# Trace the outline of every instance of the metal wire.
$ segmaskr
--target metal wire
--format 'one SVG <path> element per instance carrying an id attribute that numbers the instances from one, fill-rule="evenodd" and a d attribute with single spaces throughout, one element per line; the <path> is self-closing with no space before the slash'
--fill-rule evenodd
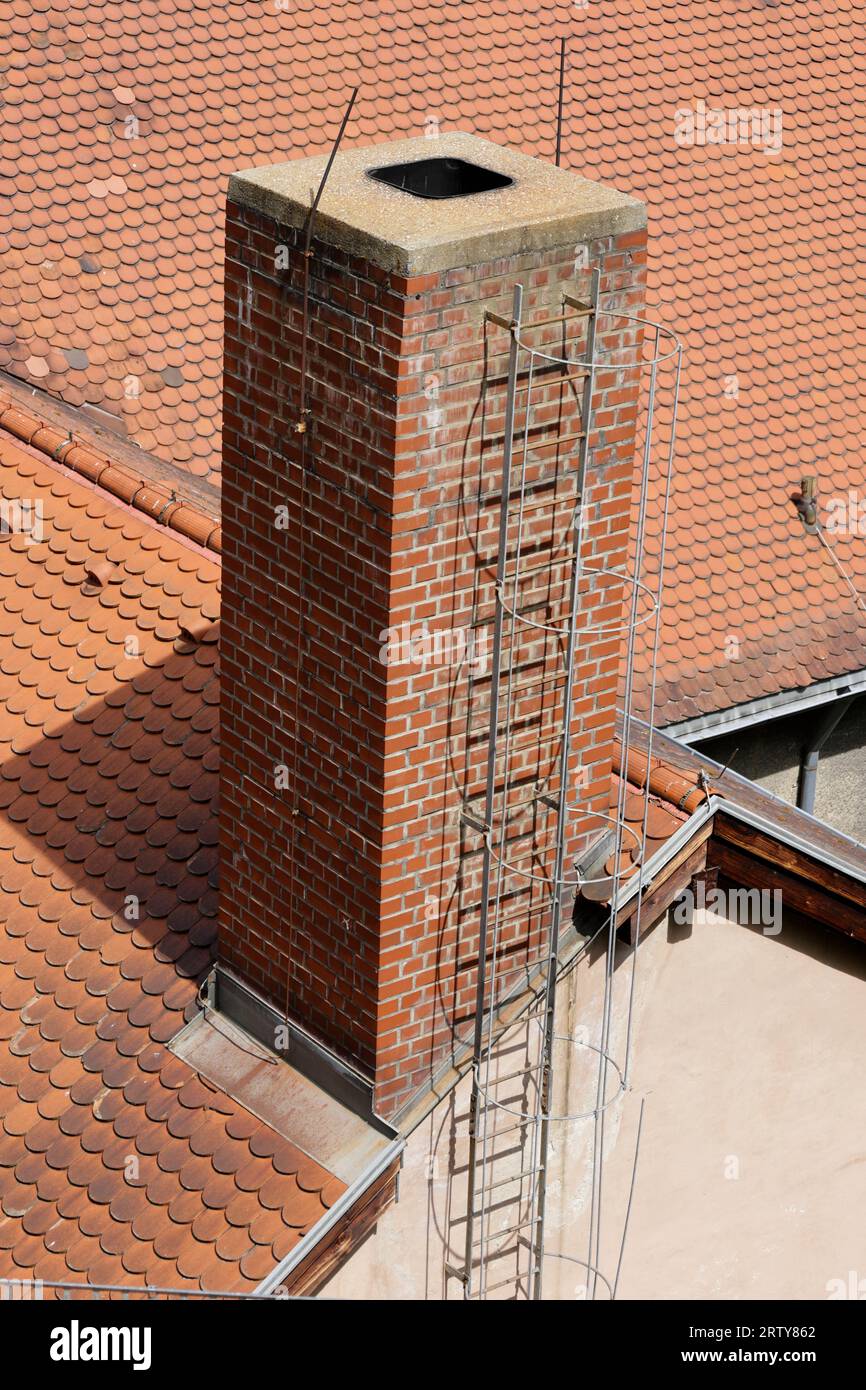
<path id="1" fill-rule="evenodd" d="M 605 981 L 597 1088 L 597 1105 L 593 1141 L 593 1179 L 590 1224 L 590 1261 L 597 1268 L 600 1258 L 606 1113 L 601 1104 L 606 1094 L 607 1074 L 607 1056 L 610 1046 L 610 1031 L 612 1012 L 612 991 L 617 929 L 617 904 L 619 893 L 621 860 L 618 853 L 615 860 L 605 970 Z M 645 433 L 635 550 L 637 572 L 641 571 L 645 540 L 652 441 L 652 424 L 655 402 L 660 332 L 656 326 L 653 356 L 651 363 L 647 417 L 648 423 Z M 630 747 L 635 653 L 635 634 L 633 625 L 629 630 L 624 701 L 623 747 Z M 623 777 L 619 781 L 618 800 L 620 815 L 624 817 L 627 778 Z M 647 777 L 644 790 L 643 823 L 644 841 L 648 814 L 649 781 Z M 593 1274 L 592 1295 L 594 1299 L 597 1281 Z M 594 1253 L 592 1249 L 593 1228 L 595 1240 Z"/>
<path id="2" fill-rule="evenodd" d="M 823 528 L 819 525 L 816 532 L 820 541 L 826 550 L 837 570 L 849 589 L 855 602 L 860 609 L 866 613 L 866 600 L 859 592 L 854 582 L 837 556 L 835 548 L 826 538 Z"/>
<path id="3" fill-rule="evenodd" d="M 676 441 L 676 431 L 682 363 L 682 348 L 680 345 L 676 358 L 671 417 L 671 429 L 664 477 L 658 570 L 656 623 L 651 655 L 651 664 L 647 719 L 646 752 L 647 764 L 645 809 L 648 805 L 649 771 L 652 763 L 658 659 L 664 586 L 664 570 L 666 557 L 667 531 Z M 642 895 L 639 885 L 635 914 L 634 939 L 625 1053 L 625 1076 L 627 1084 L 630 1073 L 632 1038 L 632 1021 L 638 947 L 640 942 Z M 646 817 L 641 828 L 644 844 L 646 839 Z"/>
<path id="4" fill-rule="evenodd" d="M 645 1097 L 642 1097 L 640 1107 L 630 1187 L 618 1259 L 612 1292 L 612 1299 L 615 1300 L 621 1272 L 630 1219 L 635 1187 L 645 1106 Z"/>

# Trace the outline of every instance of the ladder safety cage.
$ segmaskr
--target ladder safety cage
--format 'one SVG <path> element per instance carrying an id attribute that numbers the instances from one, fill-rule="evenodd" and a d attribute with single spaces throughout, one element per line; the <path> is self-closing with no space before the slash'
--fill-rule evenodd
<path id="1" fill-rule="evenodd" d="M 500 486 L 488 500 L 499 506 L 483 816 L 464 803 L 463 824 L 481 840 L 477 978 L 475 992 L 463 1266 L 447 1269 L 462 1282 L 464 1298 L 541 1299 L 546 1262 L 561 1258 L 584 1271 L 585 1295 L 595 1298 L 600 1285 L 613 1298 L 617 1282 L 599 1269 L 605 1114 L 628 1090 L 633 1008 L 649 806 L 649 776 L 645 778 L 638 830 L 625 813 L 627 777 L 620 776 L 616 802 L 608 815 L 582 805 L 572 777 L 575 672 L 579 643 L 587 634 L 623 640 L 624 692 L 619 719 L 624 768 L 634 733 L 635 639 L 641 630 L 647 643 L 649 731 L 644 750 L 652 758 L 652 732 L 668 502 L 673 464 L 681 348 L 669 330 L 648 320 L 599 308 L 601 269 L 592 270 L 589 302 L 563 294 L 563 313 L 524 324 L 524 287 L 515 286 L 511 319 L 488 312 L 486 321 L 509 336 L 507 373 L 487 380 L 506 388 L 504 428 L 494 439 L 502 454 Z M 587 473 L 594 439 L 599 374 L 604 368 L 649 374 L 629 563 L 609 569 L 585 558 Z M 597 1042 L 556 1031 L 556 998 L 564 911 L 567 893 L 600 883 L 611 896 L 607 919 L 580 948 L 606 936 L 605 979 Z M 554 770 L 528 801 L 515 802 L 516 703 L 533 690 L 533 681 L 515 677 L 516 635 L 521 629 L 564 644 L 563 669 L 552 684 L 543 660 L 539 689 L 558 692 Z M 592 1123 L 592 1177 L 586 1258 L 547 1249 L 545 1241 L 551 1124 Z M 526 477 L 530 454 L 568 447 L 567 543 L 562 558 L 534 568 L 523 562 L 533 543 L 526 533 L 536 513 L 558 502 L 526 502 L 545 484 Z M 613 1056 L 611 999 L 620 886 L 638 879 L 624 1057 Z M 514 880 L 546 893 L 541 939 L 533 955 L 527 951 L 521 990 L 515 990 L 506 942 L 507 929 L 518 918 L 502 906 Z M 651 578 L 644 577 L 657 376 L 662 363 L 671 368 L 672 411 L 657 481 L 661 503 L 661 526 Z M 593 1098 L 570 1114 L 554 1108 L 554 1068 L 558 1048 L 584 1047 L 598 1057 Z M 508 833 L 516 812 L 542 807 L 554 822 L 545 836 L 545 852 L 553 857 L 552 871 L 535 872 L 510 862 Z M 552 386 L 579 388 L 579 422 L 569 420 L 566 432 L 536 441 L 545 423 L 531 424 L 534 391 Z M 521 583 L 556 567 L 564 600 L 564 618 L 556 623 L 537 621 L 537 603 L 521 603 Z M 588 874 L 566 864 L 574 821 L 596 823 L 595 839 L 604 846 L 601 862 L 612 870 Z M 580 352 L 555 354 L 525 341 L 535 329 L 557 327 L 565 340 L 575 325 L 584 334 Z M 620 587 L 615 621 L 593 623 L 584 598 L 587 582 L 591 594 L 607 583 Z M 625 347 L 600 347 L 599 320 L 605 317 L 638 341 Z M 504 1150 L 497 1146 L 505 1136 L 519 1136 Z M 633 358 L 625 364 L 612 359 L 624 352 Z M 522 1052 L 522 1065 L 506 1058 Z M 507 1159 L 507 1175 L 497 1169 Z"/>

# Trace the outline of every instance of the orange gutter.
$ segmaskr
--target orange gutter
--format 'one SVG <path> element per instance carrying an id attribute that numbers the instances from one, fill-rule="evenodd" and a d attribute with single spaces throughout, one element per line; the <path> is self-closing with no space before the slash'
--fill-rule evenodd
<path id="1" fill-rule="evenodd" d="M 204 548 L 221 554 L 221 527 L 209 517 L 165 488 L 141 479 L 74 437 L 53 426 L 48 425 L 0 393 L 0 427 L 54 461 L 79 474 L 163 526 L 180 534 Z"/>

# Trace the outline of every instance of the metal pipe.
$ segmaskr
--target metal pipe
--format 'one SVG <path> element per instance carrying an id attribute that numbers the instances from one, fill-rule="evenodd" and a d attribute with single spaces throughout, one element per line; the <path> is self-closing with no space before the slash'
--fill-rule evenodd
<path id="1" fill-rule="evenodd" d="M 802 750 L 798 785 L 797 806 L 810 815 L 814 814 L 814 809 L 820 753 L 827 741 L 849 710 L 855 697 L 849 696 L 837 701 L 831 706 Z"/>
<path id="2" fill-rule="evenodd" d="M 569 764 L 571 751 L 572 713 L 580 581 L 582 572 L 585 526 L 586 478 L 593 421 L 593 405 L 595 378 L 595 337 L 597 317 L 594 313 L 587 321 L 586 353 L 593 365 L 585 384 L 581 413 L 583 427 L 576 476 L 576 505 L 574 514 L 573 551 L 570 578 L 569 609 L 566 655 L 566 685 L 562 703 L 563 719 L 560 746 L 560 783 L 557 816 L 551 926 L 548 947 L 549 956 L 543 1027 L 540 1151 L 541 1174 L 538 1185 L 538 1221 L 536 1237 L 534 1277 L 531 1284 L 533 1300 L 540 1300 L 542 1296 L 545 1221 L 547 1188 L 546 1167 L 549 1142 L 557 973 L 563 890 L 563 873 L 568 815 Z M 600 271 L 597 267 L 592 274 L 591 301 L 597 308 L 600 292 Z"/>
<path id="3" fill-rule="evenodd" d="M 270 1296 L 258 1292 L 215 1290 L 204 1288 L 182 1288 L 171 1286 L 117 1284 L 44 1280 L 22 1272 L 20 1277 L 0 1278 L 0 1291 L 7 1289 L 15 1291 L 24 1287 L 47 1288 L 88 1293 L 117 1292 L 125 1301 L 132 1295 L 144 1295 L 143 1301 L 159 1298 L 194 1299 L 261 1300 Z M 13 1294 L 8 1301 L 17 1302 L 40 1301 L 34 1298 L 15 1298 Z"/>
<path id="4" fill-rule="evenodd" d="M 561 163 L 564 94 L 566 51 L 566 38 L 562 35 L 560 49 L 560 56 L 557 115 L 555 164 L 558 168 Z"/>
<path id="5" fill-rule="evenodd" d="M 296 431 L 303 435 L 306 431 L 308 410 L 306 404 L 307 382 L 307 353 L 309 298 L 309 269 L 314 222 L 318 206 L 359 91 L 359 85 L 352 92 L 306 220 L 304 236 L 303 265 L 302 320 L 299 417 L 295 427 Z"/>

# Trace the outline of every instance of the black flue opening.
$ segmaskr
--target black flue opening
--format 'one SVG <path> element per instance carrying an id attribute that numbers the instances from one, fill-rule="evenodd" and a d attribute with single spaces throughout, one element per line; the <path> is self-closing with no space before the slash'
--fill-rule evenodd
<path id="1" fill-rule="evenodd" d="M 514 180 L 504 175 L 462 159 L 447 157 L 437 157 L 380 167 L 369 171 L 372 178 L 420 198 L 440 200 L 463 197 L 511 185 Z"/>

